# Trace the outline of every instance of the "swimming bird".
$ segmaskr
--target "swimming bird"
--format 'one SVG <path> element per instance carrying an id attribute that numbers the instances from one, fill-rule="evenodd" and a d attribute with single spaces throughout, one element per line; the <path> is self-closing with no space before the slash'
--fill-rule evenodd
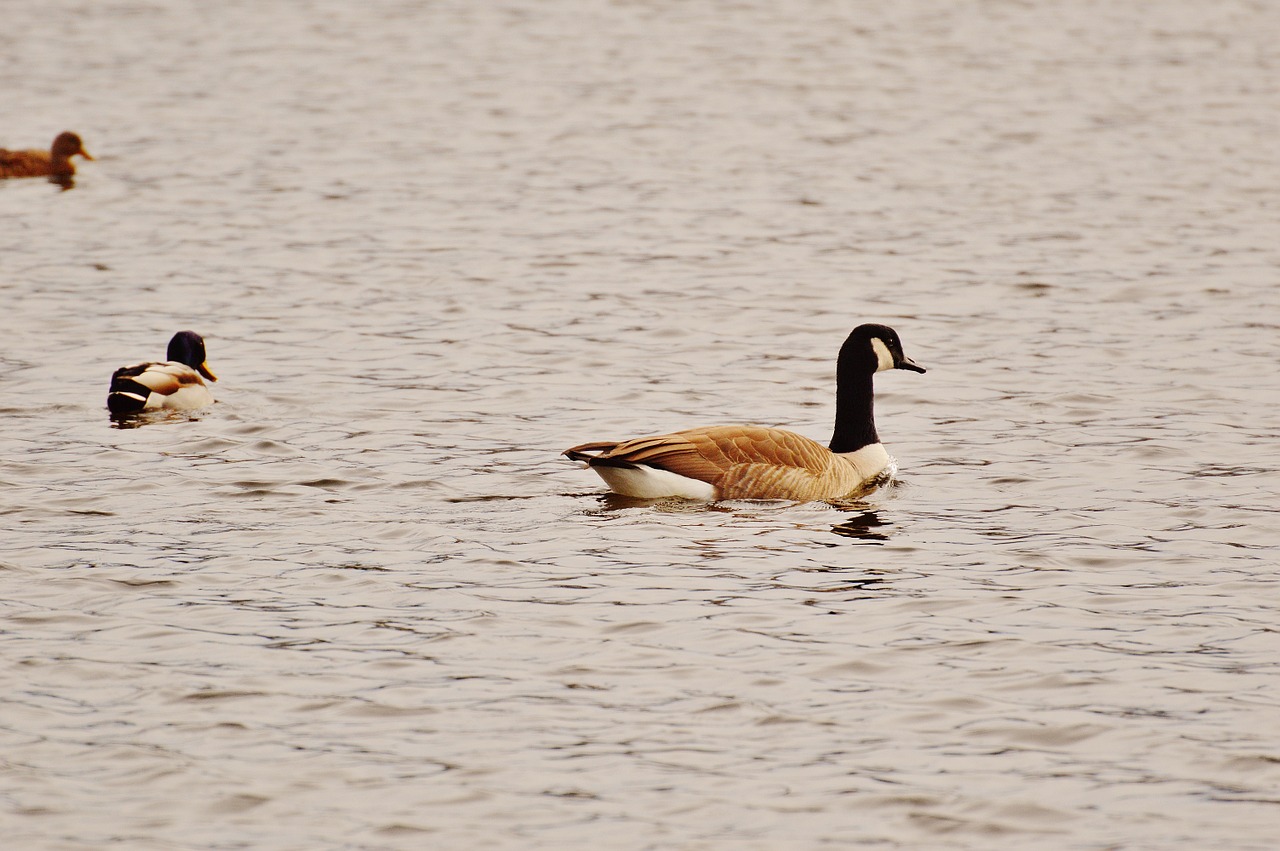
<path id="1" fill-rule="evenodd" d="M 898 333 L 883 324 L 864 324 L 852 329 L 838 355 L 835 428 L 829 447 L 784 429 L 736 425 L 699 428 L 623 441 L 599 441 L 576 446 L 561 453 L 570 459 L 585 462 L 617 494 L 641 498 L 681 497 L 708 501 L 731 499 L 832 500 L 864 492 L 892 471 L 893 461 L 881 443 L 874 424 L 872 375 L 880 370 L 901 369 L 922 373 L 927 371 L 904 354 Z"/>
<path id="2" fill-rule="evenodd" d="M 214 399 L 203 379 L 218 380 L 207 365 L 204 339 L 198 334 L 190 330 L 178 332 L 169 342 L 166 362 L 146 362 L 119 368 L 112 375 L 107 405 L 112 414 L 127 414 L 149 409 L 193 410 L 212 404 Z"/>
<path id="3" fill-rule="evenodd" d="M 88 160 L 95 159 L 84 149 L 80 136 L 71 132 L 63 132 L 55 138 L 49 150 L 10 150 L 0 149 L 0 178 L 14 178 L 48 176 L 65 178 L 75 174 L 75 166 L 71 161 L 72 156 L 79 155 Z"/>

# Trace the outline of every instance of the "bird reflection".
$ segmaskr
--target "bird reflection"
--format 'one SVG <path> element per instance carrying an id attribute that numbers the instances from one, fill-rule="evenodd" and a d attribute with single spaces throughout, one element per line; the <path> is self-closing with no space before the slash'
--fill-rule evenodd
<path id="1" fill-rule="evenodd" d="M 112 428 L 119 429 L 130 429 L 139 427 L 149 424 L 152 419 L 136 414 L 122 414 L 110 413 L 109 416 Z"/>
<path id="2" fill-rule="evenodd" d="M 735 514 L 733 506 L 678 498 L 650 499 L 634 498 L 610 492 L 597 495 L 599 508 L 588 512 L 594 514 L 610 514 L 631 508 L 647 508 L 665 512 L 692 513 L 710 511 Z M 831 531 L 838 536 L 879 544 L 888 541 L 890 536 L 888 531 L 892 524 L 880 517 L 877 511 L 866 503 L 850 502 L 833 506 L 840 509 L 857 511 L 831 527 Z"/>
<path id="3" fill-rule="evenodd" d="M 150 409 L 141 412 L 109 413 L 110 427 L 117 429 L 132 429 L 154 424 L 196 421 L 200 418 L 187 412 L 162 409 Z"/>
<path id="4" fill-rule="evenodd" d="M 841 522 L 832 526 L 831 531 L 835 534 L 843 537 L 852 538 L 879 543 L 889 540 L 889 535 L 883 531 L 876 531 L 881 527 L 889 527 L 889 523 L 881 519 L 875 510 L 864 510 L 857 514 L 852 515 Z"/>
<path id="5" fill-rule="evenodd" d="M 728 507 L 702 501 L 676 497 L 656 498 L 640 498 L 626 496 L 610 492 L 598 496 L 601 512 L 609 513 L 632 508 L 652 508 L 660 511 L 681 512 L 712 511 L 726 513 L 732 513 Z"/>

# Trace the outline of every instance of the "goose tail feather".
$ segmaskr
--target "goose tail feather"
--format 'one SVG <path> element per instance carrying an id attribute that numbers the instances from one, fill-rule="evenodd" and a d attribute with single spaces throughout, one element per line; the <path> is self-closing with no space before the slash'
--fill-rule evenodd
<path id="1" fill-rule="evenodd" d="M 601 454 L 613 449 L 618 445 L 618 441 L 598 441 L 582 444 L 565 450 L 562 455 L 570 460 L 583 462 L 589 464 L 606 462 L 610 459 L 601 458 Z M 634 466 L 629 464 L 625 466 Z"/>

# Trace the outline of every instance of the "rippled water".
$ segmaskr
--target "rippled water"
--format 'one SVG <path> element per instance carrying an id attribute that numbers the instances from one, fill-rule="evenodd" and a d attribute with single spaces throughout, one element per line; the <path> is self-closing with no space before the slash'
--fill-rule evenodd
<path id="1" fill-rule="evenodd" d="M 4 18 L 4 147 L 28 147 L 73 128 L 94 155 L 69 192 L 37 179 L 0 184 L 3 307 L 0 594 L 0 806 L 7 847 L 26 849 L 813 848 L 1272 849 L 1280 819 L 1277 389 L 1280 9 L 1268 3 L 745 3 L 89 2 L 54 0 L 43 15 Z M 845 333 L 862 320 L 892 323 L 927 373 L 879 376 L 879 430 L 901 466 L 900 482 L 861 507 L 756 503 L 642 505 L 605 497 L 597 477 L 556 457 L 572 444 L 718 422 L 760 422 L 829 437 L 833 360 Z M 114 429 L 103 406 L 112 368 L 159 354 L 175 329 L 206 335 L 220 403 L 203 413 Z"/>

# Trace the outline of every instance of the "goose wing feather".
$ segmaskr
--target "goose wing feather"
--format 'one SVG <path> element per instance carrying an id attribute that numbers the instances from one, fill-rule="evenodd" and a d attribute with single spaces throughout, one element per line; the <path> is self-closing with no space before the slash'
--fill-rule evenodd
<path id="1" fill-rule="evenodd" d="M 720 462 L 722 455 L 715 450 L 714 444 L 699 438 L 700 430 L 695 429 L 677 433 L 637 438 L 617 444 L 601 453 L 602 459 L 656 467 L 684 476 L 717 485 L 724 471 Z"/>
<path id="2" fill-rule="evenodd" d="M 722 499 L 746 498 L 804 500 L 835 497 L 851 489 L 856 483 L 851 480 L 849 465 L 824 446 L 810 439 L 786 430 L 760 427 L 719 427 L 694 431 L 688 436 L 701 455 L 722 471 L 716 483 Z"/>
<path id="3" fill-rule="evenodd" d="M 857 473 L 847 463 L 813 440 L 785 430 L 754 426 L 716 426 L 634 439 L 620 443 L 604 442 L 584 445 L 566 453 L 581 460 L 651 466 L 712 484 L 721 498 L 784 499 L 810 499 L 836 496 L 857 486 Z M 599 449 L 599 456 L 588 456 L 581 453 Z"/>
<path id="4" fill-rule="evenodd" d="M 744 464 L 765 464 L 802 470 L 818 475 L 829 468 L 832 455 L 827 448 L 808 438 L 787 430 L 756 426 L 718 426 L 708 428 L 692 429 L 676 433 L 694 445 L 701 456 L 722 469 Z"/>

